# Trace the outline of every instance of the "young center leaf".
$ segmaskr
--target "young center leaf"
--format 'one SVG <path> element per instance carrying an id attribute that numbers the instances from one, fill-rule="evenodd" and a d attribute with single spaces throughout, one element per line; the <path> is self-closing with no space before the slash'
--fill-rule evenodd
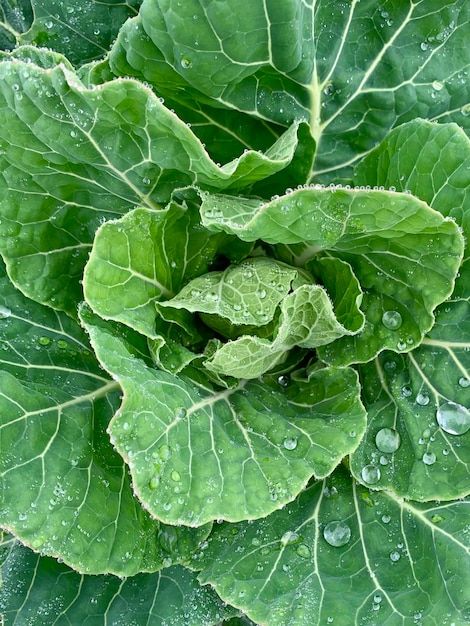
<path id="1" fill-rule="evenodd" d="M 351 369 L 328 368 L 315 370 L 305 379 L 292 380 L 286 388 L 283 380 L 240 381 L 236 386 L 220 389 L 201 377 L 192 379 L 182 373 L 178 377 L 150 367 L 130 353 L 126 340 L 116 328 L 94 316 L 85 308 L 81 309 L 81 318 L 101 363 L 119 382 L 124 392 L 123 404 L 109 426 L 112 441 L 131 468 L 134 489 L 146 508 L 157 518 L 167 523 L 196 526 L 215 519 L 238 520 L 263 516 L 293 499 L 313 475 L 320 477 L 328 475 L 346 454 L 357 446 L 365 427 L 365 415 L 359 397 L 356 373 Z M 336 419 L 339 413 L 348 416 L 343 420 Z"/>

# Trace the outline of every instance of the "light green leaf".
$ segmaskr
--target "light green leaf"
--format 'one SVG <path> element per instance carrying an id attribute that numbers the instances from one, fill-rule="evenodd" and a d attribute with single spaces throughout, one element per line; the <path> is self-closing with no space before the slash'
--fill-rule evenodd
<path id="1" fill-rule="evenodd" d="M 319 254 L 336 257 L 349 264 L 364 291 L 361 307 L 366 317 L 364 330 L 352 337 L 343 337 L 319 350 L 320 357 L 330 364 L 341 365 L 368 361 L 385 348 L 401 351 L 410 349 L 419 344 L 423 336 L 433 325 L 433 309 L 450 295 L 463 252 L 463 239 L 456 225 L 413 196 L 390 191 L 338 188 L 331 189 L 315 186 L 307 189 L 300 189 L 268 202 L 223 195 L 205 195 L 201 207 L 202 223 L 211 231 L 225 231 L 247 241 L 260 239 L 272 244 L 286 244 L 279 247 L 279 257 L 301 267 Z"/>
<path id="2" fill-rule="evenodd" d="M 81 315 L 100 362 L 120 383 L 124 391 L 124 403 L 109 426 L 112 442 L 130 465 L 135 492 L 155 517 L 168 523 L 196 526 L 214 519 L 238 520 L 263 516 L 293 499 L 313 475 L 321 477 L 329 474 L 342 458 L 357 446 L 365 427 L 365 416 L 359 397 L 356 373 L 350 369 L 323 369 L 313 372 L 308 379 L 293 381 L 286 386 L 286 380 L 242 381 L 235 387 L 220 390 L 211 388 L 209 382 L 196 382 L 182 375 L 175 376 L 147 367 L 141 359 L 132 358 L 125 340 L 109 325 L 82 308 Z"/>
<path id="3" fill-rule="evenodd" d="M 118 217 L 138 204 L 155 210 L 168 201 L 175 188 L 186 185 L 197 184 L 210 189 L 224 189 L 250 184 L 283 168 L 291 161 L 297 144 L 297 125 L 292 126 L 265 154 L 249 151 L 221 168 L 213 162 L 191 129 L 162 104 L 149 88 L 132 80 L 117 80 L 88 90 L 71 71 L 61 65 L 47 70 L 23 61 L 3 61 L 0 66 L 0 181 L 3 191 L 0 200 L 0 250 L 6 262 L 11 279 L 31 299 L 74 314 L 81 295 L 80 279 L 95 231 L 103 220 Z"/>
<path id="4" fill-rule="evenodd" d="M 216 626 L 220 621 L 238 613 L 235 609 L 223 603 L 209 586 L 200 586 L 195 574 L 180 566 L 174 566 L 152 574 L 141 574 L 125 579 L 109 576 L 83 576 L 50 558 L 40 556 L 6 536 L 0 547 L 9 551 L 2 568 L 2 585 L 0 589 L 0 610 L 6 626 L 14 624 L 34 624 L 38 626 L 67 626 L 84 623 L 92 625 L 109 624 L 120 626 L 177 626 L 184 624 L 191 626 Z"/>
<path id="5" fill-rule="evenodd" d="M 339 626 L 358 626 L 365 624 L 417 625 L 438 626 L 445 624 L 466 625 L 470 616 L 470 591 L 465 582 L 470 575 L 470 546 L 468 532 L 469 501 L 422 505 L 398 498 L 393 492 L 370 492 L 350 479 L 342 469 L 330 477 L 313 485 L 283 509 L 253 523 L 224 524 L 215 528 L 201 556 L 197 555 L 192 564 L 201 571 L 199 579 L 203 584 L 211 583 L 222 599 L 242 609 L 257 623 L 282 626 L 288 623 L 305 626 L 333 623 Z"/>
<path id="6" fill-rule="evenodd" d="M 331 302 L 325 290 L 320 285 L 303 285 L 285 297 L 282 302 L 279 323 L 272 341 L 254 336 L 246 335 L 222 345 L 204 364 L 208 369 L 221 374 L 248 379 L 257 378 L 273 367 L 285 358 L 287 351 L 294 347 L 307 348 L 316 348 L 331 342 L 344 335 L 357 333 L 360 327 L 351 331 L 338 322 Z"/>
<path id="7" fill-rule="evenodd" d="M 163 560 L 157 544 L 158 523 L 145 512 L 133 494 L 126 466 L 113 449 L 106 434 L 106 427 L 119 404 L 120 392 L 118 384 L 105 376 L 92 353 L 83 330 L 70 318 L 28 300 L 12 287 L 2 270 L 0 297 L 0 389 L 0 473 L 2 484 L 0 495 L 0 525 L 14 533 L 21 541 L 44 554 L 53 555 L 80 571 L 93 573 L 112 572 L 121 575 L 132 575 L 140 571 L 152 571 L 161 567 Z"/>
<path id="8" fill-rule="evenodd" d="M 12 49 L 16 46 L 28 43 L 49 48 L 67 55 L 73 64 L 81 64 L 104 55 L 122 25 L 128 17 L 136 14 L 142 0 L 126 0 L 122 2 L 100 2 L 93 0 L 78 3 L 65 3 L 61 0 L 9 0 L 0 4 L 0 48 L 5 49 Z"/>
<path id="9" fill-rule="evenodd" d="M 372 488 L 391 488 L 400 496 L 420 501 L 438 499 L 449 500 L 469 495 L 470 488 L 470 304 L 463 301 L 441 307 L 438 311 L 436 324 L 429 335 L 425 337 L 421 346 L 403 357 L 384 352 L 376 361 L 365 366 L 361 372 L 364 398 L 368 411 L 369 421 L 366 435 L 351 459 L 351 469 L 358 480 L 367 483 L 367 477 L 372 476 Z"/>
<path id="10" fill-rule="evenodd" d="M 182 308 L 192 312 L 200 312 L 219 315 L 229 320 L 231 324 L 261 326 L 266 324 L 273 319 L 277 307 L 290 291 L 292 282 L 297 276 L 297 270 L 267 257 L 254 257 L 243 261 L 238 265 L 230 265 L 224 271 L 207 273 L 191 281 L 173 298 L 159 304 L 160 307 Z"/>
<path id="11" fill-rule="evenodd" d="M 328 0 L 309 4 L 295 0 L 256 2 L 245 0 L 236 4 L 189 1 L 176 5 L 168 0 L 144 0 L 140 14 L 142 28 L 139 40 L 123 44 L 116 56 L 127 59 L 125 65 L 115 61 L 114 70 L 129 73 L 129 65 L 141 74 L 156 90 L 177 93 L 185 90 L 200 104 L 248 113 L 271 125 L 289 125 L 295 120 L 307 120 L 318 147 L 315 164 L 310 176 L 327 183 L 350 176 L 353 163 L 377 144 L 391 128 L 418 116 L 441 121 L 456 121 L 469 130 L 467 74 L 470 63 L 470 51 L 466 44 L 470 30 L 470 9 L 466 0 L 443 4 L 438 0 L 397 5 L 394 0 L 386 0 L 379 6 L 357 0 L 332 6 Z M 143 47 L 143 31 L 147 36 Z"/>

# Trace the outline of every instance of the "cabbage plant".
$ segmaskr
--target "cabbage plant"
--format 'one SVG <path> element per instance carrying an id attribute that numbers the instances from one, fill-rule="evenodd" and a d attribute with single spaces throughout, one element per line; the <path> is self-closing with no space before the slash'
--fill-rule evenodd
<path id="1" fill-rule="evenodd" d="M 1 1 L 0 52 L 0 526 L 2 530 L 0 608 L 4 624 L 167 626 L 265 625 L 274 626 L 465 626 L 470 620 L 470 264 L 466 240 L 470 232 L 470 4 L 465 0 L 150 0 L 122 2 Z"/>

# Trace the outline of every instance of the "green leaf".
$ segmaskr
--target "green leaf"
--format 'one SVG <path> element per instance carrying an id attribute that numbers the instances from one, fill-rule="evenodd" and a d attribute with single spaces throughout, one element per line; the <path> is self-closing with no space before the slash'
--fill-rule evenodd
<path id="1" fill-rule="evenodd" d="M 470 591 L 465 582 L 470 574 L 470 546 L 468 534 L 469 501 L 422 505 L 398 498 L 393 492 L 369 492 L 349 478 L 342 469 L 325 480 L 314 484 L 283 509 L 253 523 L 224 524 L 215 528 L 202 554 L 195 557 L 193 566 L 200 571 L 199 581 L 212 584 L 222 599 L 244 610 L 251 619 L 258 623 L 280 626 L 290 623 L 300 626 L 332 623 L 342 626 L 369 624 L 400 624 L 408 626 L 418 623 L 434 626 L 453 623 L 457 626 L 465 626 L 470 616 Z"/>
<path id="2" fill-rule="evenodd" d="M 248 379 L 257 378 L 273 367 L 285 358 L 287 351 L 297 346 L 303 348 L 316 348 L 333 341 L 339 337 L 357 332 L 360 328 L 351 331 L 340 324 L 335 316 L 332 304 L 325 290 L 320 285 L 303 285 L 285 297 L 282 303 L 278 326 L 272 341 L 254 336 L 246 335 L 222 345 L 205 364 L 208 369 L 221 374 Z"/>
<path id="3" fill-rule="evenodd" d="M 355 180 L 357 184 L 376 184 L 394 188 L 400 191 L 408 190 L 446 217 L 454 220 L 458 223 L 467 239 L 470 237 L 470 141 L 461 128 L 455 124 L 436 125 L 424 120 L 415 120 L 397 128 L 387 136 L 381 144 L 355 167 Z M 453 293 L 455 297 L 468 297 L 468 286 L 470 278 L 470 253 L 467 246 Z"/>
<path id="4" fill-rule="evenodd" d="M 28 300 L 12 287 L 2 270 L 0 297 L 0 340 L 2 348 L 0 356 L 0 460 L 1 491 L 0 496 L 0 524 L 15 534 L 21 541 L 44 554 L 53 555 L 80 571 L 93 573 L 112 572 L 121 575 L 132 575 L 140 571 L 151 571 L 161 567 L 163 558 L 159 552 L 156 537 L 159 526 L 142 508 L 132 492 L 126 466 L 113 449 L 106 434 L 106 427 L 119 404 L 120 392 L 118 384 L 105 376 L 92 353 L 83 330 L 70 318 Z"/>
<path id="5" fill-rule="evenodd" d="M 94 0 L 87 0 L 79 4 L 73 3 L 65 3 L 61 0 L 9 0 L 0 4 L 0 46 L 4 49 L 11 49 L 18 45 L 29 43 L 49 48 L 67 55 L 72 63 L 81 64 L 104 55 L 121 27 L 128 17 L 135 15 L 142 0 L 126 0 L 122 2 L 111 2 L 105 3 Z"/>
<path id="6" fill-rule="evenodd" d="M 282 3 L 245 0 L 234 7 L 229 3 L 202 3 L 192 0 L 176 5 L 166 0 L 144 0 L 141 9 L 137 35 L 134 40 L 125 41 L 131 27 L 119 43 L 112 59 L 115 71 L 130 75 L 137 72 L 156 89 L 180 100 L 182 91 L 203 110 L 219 108 L 247 113 L 272 126 L 289 125 L 295 120 L 308 120 L 318 149 L 310 177 L 326 182 L 348 178 L 354 162 L 373 148 L 391 128 L 418 116 L 441 121 L 455 121 L 469 130 L 468 91 L 463 87 L 470 62 L 470 52 L 467 44 L 470 19 L 470 8 L 465 0 L 443 5 L 439 0 L 399 6 L 392 0 L 386 0 L 379 6 L 362 0 L 333 6 L 326 0 L 310 5 L 293 0 L 286 0 Z"/>
<path id="7" fill-rule="evenodd" d="M 344 336 L 319 350 L 320 357 L 329 364 L 342 365 L 368 361 L 385 348 L 398 351 L 409 350 L 420 343 L 423 336 L 433 325 L 433 309 L 450 295 L 463 253 L 463 239 L 456 225 L 413 196 L 390 191 L 338 188 L 331 189 L 315 186 L 307 189 L 302 188 L 267 202 L 225 195 L 205 195 L 201 207 L 202 223 L 212 232 L 222 231 L 236 235 L 244 241 L 262 240 L 272 244 L 285 244 L 279 247 L 279 257 L 295 265 L 303 266 L 318 255 L 339 258 L 351 267 L 364 292 L 361 307 L 366 317 L 365 329 L 353 337 Z"/>
<path id="8" fill-rule="evenodd" d="M 263 516 L 293 499 L 313 475 L 320 477 L 329 474 L 342 458 L 357 446 L 365 426 L 365 416 L 359 397 L 356 374 L 353 370 L 332 368 L 313 371 L 308 379 L 292 381 L 286 388 L 286 380 L 240 381 L 237 386 L 221 390 L 213 389 L 209 383 L 196 382 L 182 375 L 175 376 L 147 367 L 141 359 L 133 358 L 118 331 L 83 308 L 81 316 L 100 362 L 118 380 L 124 391 L 123 405 L 109 426 L 112 442 L 131 467 L 135 492 L 154 516 L 167 523 L 196 526 L 215 519 L 238 520 Z M 340 421 L 336 418 L 340 413 L 346 417 Z"/>
<path id="9" fill-rule="evenodd" d="M 116 80 L 94 89 L 86 89 L 77 76 L 61 65 L 47 70 L 23 61 L 5 61 L 0 64 L 0 180 L 3 190 L 0 200 L 0 248 L 12 280 L 29 298 L 75 314 L 77 302 L 81 299 L 81 287 L 79 283 L 95 231 L 103 220 L 118 217 L 138 204 L 155 210 L 168 201 L 176 187 L 195 184 L 211 189 L 224 189 L 250 184 L 285 167 L 291 161 L 297 142 L 297 125 L 292 126 L 265 154 L 249 151 L 221 168 L 211 160 L 201 143 L 189 128 L 161 103 L 148 87 L 131 80 Z"/>
<path id="10" fill-rule="evenodd" d="M 50 558 L 40 556 L 6 536 L 0 546 L 9 552 L 2 568 L 2 585 L 0 589 L 0 609 L 6 626 L 14 624 L 35 624 L 39 626 L 65 626 L 82 623 L 94 625 L 103 624 L 143 626 L 150 623 L 154 626 L 179 626 L 183 624 L 215 626 L 222 620 L 236 614 L 236 610 L 222 602 L 210 587 L 200 585 L 192 572 L 180 566 L 173 566 L 154 574 L 138 574 L 126 580 L 111 576 L 83 576 Z"/>
<path id="11" fill-rule="evenodd" d="M 420 501 L 438 499 L 449 500 L 468 495 L 470 491 L 470 351 L 470 306 L 468 302 L 458 302 L 439 308 L 435 326 L 419 347 L 403 357 L 384 352 L 375 362 L 365 366 L 361 372 L 364 398 L 369 417 L 366 436 L 351 457 L 351 469 L 358 480 L 367 483 L 367 477 L 372 477 L 372 488 L 391 488 L 401 496 Z"/>

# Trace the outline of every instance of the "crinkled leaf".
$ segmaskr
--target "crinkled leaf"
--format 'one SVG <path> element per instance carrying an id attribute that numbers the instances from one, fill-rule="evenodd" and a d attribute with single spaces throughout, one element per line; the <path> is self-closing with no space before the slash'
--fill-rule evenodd
<path id="1" fill-rule="evenodd" d="M 155 301 L 174 296 L 185 282 L 207 271 L 217 253 L 226 252 L 225 247 L 230 243 L 231 237 L 219 234 L 212 235 L 200 229 L 198 212 L 172 202 L 166 210 L 157 211 L 141 208 L 133 210 L 120 219 L 105 223 L 97 231 L 90 257 L 85 268 L 83 283 L 85 298 L 94 311 L 104 318 L 122 322 L 149 337 L 155 338 L 160 331 L 155 326 Z M 250 247 L 245 244 L 244 249 L 249 253 Z"/>
<path id="2" fill-rule="evenodd" d="M 470 59 L 470 51 L 467 43 L 470 30 L 470 9 L 466 0 L 443 4 L 438 0 L 397 5 L 393 0 L 387 0 L 378 6 L 369 2 L 332 3 L 324 0 L 313 5 L 294 0 L 259 2 L 245 0 L 236 4 L 189 1 L 176 5 L 168 0 L 144 0 L 140 14 L 139 35 L 132 41 L 120 42 L 114 69 L 132 75 L 129 66 L 154 86 L 157 92 L 189 93 L 192 100 L 205 105 L 244 112 L 272 125 L 289 125 L 294 120 L 308 120 L 318 148 L 313 175 L 330 182 L 335 175 L 350 176 L 352 163 L 375 146 L 392 127 L 418 116 L 445 121 L 456 121 L 468 129 L 468 92 L 464 87 Z"/>
<path id="3" fill-rule="evenodd" d="M 234 341 L 230 341 L 220 347 L 205 364 L 208 369 L 218 373 L 246 379 L 257 378 L 273 367 L 285 357 L 287 351 L 294 347 L 309 348 L 316 348 L 331 342 L 344 335 L 353 334 L 360 329 L 350 330 L 339 323 L 335 315 L 332 304 L 325 290 L 320 285 L 303 285 L 285 297 L 282 303 L 278 326 L 272 340 L 249 335 L 243 336 Z"/>
<path id="4" fill-rule="evenodd" d="M 2 567 L 2 585 L 0 589 L 0 609 L 6 626 L 14 624 L 34 624 L 38 626 L 69 626 L 73 624 L 112 624 L 116 626 L 144 626 L 150 623 L 154 626 L 180 626 L 184 624 L 215 626 L 222 620 L 236 614 L 236 610 L 222 602 L 209 586 L 201 586 L 192 572 L 180 566 L 174 566 L 152 574 L 139 574 L 127 579 L 121 579 L 111 576 L 83 576 L 50 558 L 39 556 L 7 536 L 0 546 L 9 551 Z"/>
<path id="5" fill-rule="evenodd" d="M 0 5 L 0 45 L 2 49 L 12 49 L 16 46 L 29 43 L 53 49 L 68 56 L 72 63 L 81 64 L 104 55 L 126 19 L 136 14 L 142 0 L 126 0 L 122 2 L 100 2 L 93 0 L 77 3 L 66 3 L 61 0 L 8 0 Z"/>
<path id="6" fill-rule="evenodd" d="M 297 270 L 267 257 L 255 257 L 244 261 L 237 265 L 230 265 L 224 271 L 207 273 L 191 281 L 172 299 L 161 303 L 159 307 L 183 308 L 192 312 L 202 312 L 222 316 L 235 325 L 246 325 L 261 326 L 272 320 L 278 306 L 290 291 L 292 282 L 297 276 Z"/>
<path id="7" fill-rule="evenodd" d="M 220 390 L 211 388 L 209 382 L 196 382 L 183 375 L 175 376 L 147 367 L 143 361 L 133 357 L 118 331 L 83 308 L 80 315 L 90 335 L 91 341 L 101 363 L 120 383 L 124 391 L 124 403 L 109 426 L 112 441 L 131 467 L 134 489 L 145 506 L 162 521 L 196 526 L 213 519 L 237 520 L 263 516 L 294 498 L 312 475 L 321 477 L 330 473 L 340 460 L 357 446 L 365 426 L 365 416 L 359 397 L 356 374 L 353 370 L 330 368 L 314 371 L 308 379 L 293 381 L 287 386 L 274 380 L 242 381 L 234 387 Z M 346 416 L 341 420 L 336 419 L 339 414 Z"/>
<path id="8" fill-rule="evenodd" d="M 2 488 L 0 494 L 0 525 L 8 529 L 33 549 L 59 557 L 78 570 L 96 573 L 110 571 L 124 576 L 157 569 L 162 563 L 156 536 L 159 526 L 143 509 L 133 494 L 126 466 L 113 449 L 106 434 L 106 427 L 119 404 L 120 392 L 118 384 L 105 376 L 92 353 L 83 330 L 67 316 L 27 300 L 13 288 L 2 270 L 0 297 L 0 339 L 2 346 L 0 357 L 1 414 L 0 449 Z"/>
<path id="9" fill-rule="evenodd" d="M 257 623 L 284 626 L 289 623 L 301 626 L 332 623 L 342 626 L 358 626 L 362 624 L 387 624 L 439 626 L 445 624 L 466 625 L 470 617 L 470 590 L 466 582 L 470 575 L 470 547 L 468 529 L 469 501 L 421 505 L 398 498 L 393 492 L 369 492 L 355 482 L 341 469 L 329 478 L 313 485 L 283 509 L 252 523 L 224 524 L 214 530 L 205 549 L 194 560 L 194 566 L 201 571 L 199 581 L 213 585 L 222 599 L 242 609 Z"/>
<path id="10" fill-rule="evenodd" d="M 103 219 L 118 217 L 138 204 L 155 210 L 168 201 L 175 187 L 199 183 L 202 187 L 223 189 L 250 184 L 285 167 L 292 158 L 297 141 L 297 126 L 292 126 L 265 154 L 249 151 L 221 168 L 214 163 L 190 128 L 163 105 L 148 87 L 131 80 L 117 80 L 94 89 L 86 89 L 76 76 L 62 65 L 46 70 L 33 64 L 20 61 L 0 62 L 0 164 L 2 192 L 0 199 L 0 249 L 7 262 L 10 277 L 30 298 L 73 313 L 81 292 L 79 282 L 95 231 Z"/>
<path id="11" fill-rule="evenodd" d="M 367 478 L 372 478 L 371 488 L 391 488 L 401 496 L 421 501 L 437 499 L 449 500 L 468 495 L 470 490 L 470 306 L 465 300 L 439 308 L 435 326 L 419 347 L 403 357 L 386 352 L 362 370 L 363 393 L 369 416 L 366 436 L 351 458 L 351 470 L 360 481 L 367 483 Z"/>
<path id="12" fill-rule="evenodd" d="M 352 189 L 327 189 L 316 186 L 308 189 L 301 189 L 267 202 L 237 197 L 205 195 L 201 207 L 202 223 L 211 231 L 225 231 L 247 241 L 260 239 L 272 244 L 288 244 L 288 248 L 280 247 L 279 254 L 284 261 L 288 256 L 293 265 L 303 265 L 322 251 L 349 264 L 364 291 L 361 307 L 366 317 L 364 330 L 352 337 L 345 336 L 319 350 L 322 359 L 337 366 L 370 360 L 383 349 L 408 350 L 417 345 L 433 323 L 432 310 L 450 295 L 463 252 L 463 239 L 456 225 L 413 196 L 389 191 Z M 395 318 L 394 323 L 388 323 L 387 317 Z"/>

